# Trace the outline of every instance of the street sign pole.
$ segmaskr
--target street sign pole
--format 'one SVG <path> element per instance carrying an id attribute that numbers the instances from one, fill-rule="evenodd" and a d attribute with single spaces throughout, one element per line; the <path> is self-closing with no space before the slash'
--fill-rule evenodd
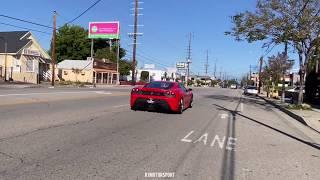
<path id="1" fill-rule="evenodd" d="M 117 43 L 117 80 L 116 84 L 119 85 L 120 84 L 119 81 L 120 76 L 119 69 L 120 54 L 120 43 L 119 39 L 115 40 L 117 41 L 116 45 Z"/>

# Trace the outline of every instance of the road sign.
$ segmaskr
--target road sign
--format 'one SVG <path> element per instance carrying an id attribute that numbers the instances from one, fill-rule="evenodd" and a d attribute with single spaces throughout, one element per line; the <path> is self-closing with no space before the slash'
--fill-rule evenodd
<path id="1" fill-rule="evenodd" d="M 176 64 L 176 68 L 179 69 L 185 69 L 187 66 L 185 62 L 179 62 L 177 63 Z"/>
<path id="2" fill-rule="evenodd" d="M 120 37 L 120 23 L 117 21 L 113 22 L 90 22 L 89 25 L 89 38 L 92 39 L 119 39 Z"/>

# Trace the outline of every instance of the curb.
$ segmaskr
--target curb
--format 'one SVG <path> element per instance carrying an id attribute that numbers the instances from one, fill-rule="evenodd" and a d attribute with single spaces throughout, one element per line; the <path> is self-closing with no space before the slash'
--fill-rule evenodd
<path id="1" fill-rule="evenodd" d="M 273 102 L 267 99 L 266 98 L 259 95 L 257 96 L 259 97 L 268 103 L 272 105 L 281 111 L 285 113 L 294 119 L 298 121 L 304 125 L 317 132 L 318 133 L 320 133 L 319 131 L 315 129 L 308 125 L 306 121 L 305 122 L 304 118 L 296 114 L 281 106 L 280 106 Z"/>

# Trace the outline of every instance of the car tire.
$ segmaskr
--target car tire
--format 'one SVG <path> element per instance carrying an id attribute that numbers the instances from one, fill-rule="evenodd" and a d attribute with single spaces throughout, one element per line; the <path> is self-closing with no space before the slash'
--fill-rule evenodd
<path id="1" fill-rule="evenodd" d="M 183 106 L 184 102 L 182 98 L 181 98 L 179 102 L 178 111 L 177 112 L 178 114 L 182 114 L 184 109 L 184 104 Z"/>
<path id="2" fill-rule="evenodd" d="M 193 101 L 193 97 L 192 96 L 189 106 L 189 108 L 190 108 L 194 107 L 192 105 Z"/>
<path id="3" fill-rule="evenodd" d="M 136 111 L 137 111 L 137 110 L 136 106 L 131 106 L 131 110 Z"/>

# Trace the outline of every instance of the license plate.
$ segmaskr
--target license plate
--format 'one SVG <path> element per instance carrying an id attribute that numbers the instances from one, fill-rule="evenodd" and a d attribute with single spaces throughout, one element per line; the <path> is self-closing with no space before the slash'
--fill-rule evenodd
<path id="1" fill-rule="evenodd" d="M 147 99 L 147 103 L 152 104 L 156 103 L 155 102 L 153 99 L 149 99 L 148 101 Z"/>

